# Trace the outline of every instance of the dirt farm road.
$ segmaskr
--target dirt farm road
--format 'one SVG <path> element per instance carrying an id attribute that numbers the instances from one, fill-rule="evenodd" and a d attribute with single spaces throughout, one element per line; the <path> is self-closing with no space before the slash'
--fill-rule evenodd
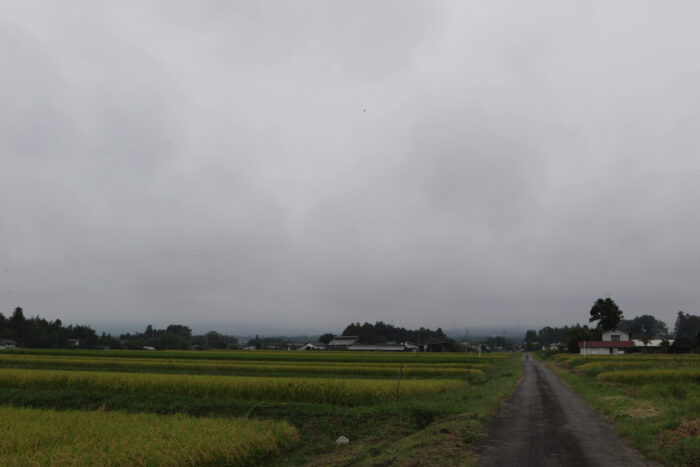
<path id="1" fill-rule="evenodd" d="M 537 361 L 529 354 L 523 354 L 523 379 L 502 412 L 489 423 L 487 437 L 479 444 L 478 451 L 481 456 L 480 467 L 498 466 L 654 466 L 659 465 L 645 460 L 617 436 L 609 422 L 601 417 L 555 374 L 543 364 Z"/>

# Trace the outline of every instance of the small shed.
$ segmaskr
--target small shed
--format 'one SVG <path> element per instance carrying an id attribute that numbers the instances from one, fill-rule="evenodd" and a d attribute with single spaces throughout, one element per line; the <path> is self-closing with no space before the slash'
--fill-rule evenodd
<path id="1" fill-rule="evenodd" d="M 425 344 L 425 350 L 429 352 L 446 352 L 450 351 L 452 344 L 451 340 L 445 339 L 435 339 Z"/>

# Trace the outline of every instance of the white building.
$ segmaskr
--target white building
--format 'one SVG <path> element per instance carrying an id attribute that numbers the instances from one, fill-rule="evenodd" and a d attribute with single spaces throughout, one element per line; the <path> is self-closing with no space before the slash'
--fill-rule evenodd
<path id="1" fill-rule="evenodd" d="M 616 328 L 612 328 L 614 329 L 607 330 L 602 333 L 602 341 L 609 342 L 613 342 L 630 341 L 629 333 L 623 331 Z"/>
<path id="2" fill-rule="evenodd" d="M 603 331 L 601 341 L 579 341 L 580 355 L 616 355 L 625 353 L 625 349 L 634 347 L 635 343 L 629 339 L 629 333 L 616 328 Z"/>

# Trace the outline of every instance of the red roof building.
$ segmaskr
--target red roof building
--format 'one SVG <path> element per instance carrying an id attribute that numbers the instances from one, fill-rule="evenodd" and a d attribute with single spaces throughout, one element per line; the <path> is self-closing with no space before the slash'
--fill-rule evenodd
<path id="1" fill-rule="evenodd" d="M 580 355 L 611 355 L 624 354 L 624 349 L 634 347 L 635 343 L 629 339 L 629 334 L 624 331 L 613 328 L 602 333 L 603 340 L 599 341 L 579 341 Z"/>
<path id="2" fill-rule="evenodd" d="M 635 343 L 632 341 L 619 341 L 615 342 L 609 341 L 579 341 L 579 346 L 581 349 L 584 345 L 588 348 L 625 348 L 634 347 Z"/>

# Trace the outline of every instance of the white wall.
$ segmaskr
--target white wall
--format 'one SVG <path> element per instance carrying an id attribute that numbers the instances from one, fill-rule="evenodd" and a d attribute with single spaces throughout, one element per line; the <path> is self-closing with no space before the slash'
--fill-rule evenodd
<path id="1" fill-rule="evenodd" d="M 629 341 L 629 334 L 623 331 L 616 329 L 610 329 L 612 330 L 607 330 L 602 333 L 602 340 L 605 341 L 611 341 L 611 336 L 614 335 L 619 335 L 620 337 L 620 341 Z"/>

